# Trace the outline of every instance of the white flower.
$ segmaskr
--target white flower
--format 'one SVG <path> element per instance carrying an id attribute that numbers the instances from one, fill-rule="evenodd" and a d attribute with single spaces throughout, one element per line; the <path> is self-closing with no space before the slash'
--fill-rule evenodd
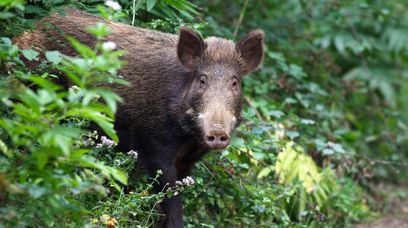
<path id="1" fill-rule="evenodd" d="M 135 150 L 130 150 L 130 151 L 126 153 L 129 155 L 130 155 L 135 159 L 139 158 L 138 157 L 138 152 L 134 151 Z"/>
<path id="2" fill-rule="evenodd" d="M 186 176 L 188 177 L 182 179 L 182 181 L 186 186 L 190 186 L 194 184 L 195 184 L 195 182 L 193 178 L 189 176 Z"/>
<path id="3" fill-rule="evenodd" d="M 102 136 L 101 139 L 101 141 L 102 145 L 108 147 L 106 148 L 111 148 L 117 145 L 115 141 L 114 143 L 114 141 L 107 138 L 106 136 Z M 100 144 L 96 145 L 99 146 L 99 145 Z"/>
<path id="4" fill-rule="evenodd" d="M 106 0 L 105 3 L 105 5 L 113 9 L 114 10 L 121 10 L 121 7 L 119 3 L 115 1 L 110 0 Z"/>
<path id="5" fill-rule="evenodd" d="M 102 44 L 102 48 L 105 50 L 112 50 L 116 49 L 117 46 L 116 43 L 112 42 L 113 41 L 109 41 L 107 42 L 106 42 Z"/>

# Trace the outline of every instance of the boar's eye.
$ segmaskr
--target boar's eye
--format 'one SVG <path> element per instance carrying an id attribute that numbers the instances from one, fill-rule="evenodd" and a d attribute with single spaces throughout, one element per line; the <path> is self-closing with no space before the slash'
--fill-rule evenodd
<path id="1" fill-rule="evenodd" d="M 199 80 L 200 80 L 199 84 L 200 82 L 200 87 L 201 89 L 205 88 L 207 79 L 206 75 L 201 75 Z"/>
<path id="2" fill-rule="evenodd" d="M 234 77 L 232 80 L 232 88 L 234 91 L 238 91 L 238 87 L 239 83 L 238 79 Z"/>

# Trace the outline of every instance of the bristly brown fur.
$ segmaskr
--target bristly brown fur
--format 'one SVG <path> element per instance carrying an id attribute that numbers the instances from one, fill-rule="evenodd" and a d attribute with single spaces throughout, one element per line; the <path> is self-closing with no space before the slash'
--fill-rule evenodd
<path id="1" fill-rule="evenodd" d="M 243 61 L 240 55 L 236 50 L 236 47 L 234 42 L 230 40 L 225 39 L 216 37 L 210 37 L 206 39 L 205 38 L 206 45 L 207 43 L 207 47 L 205 50 L 201 61 L 213 64 L 222 63 L 232 64 L 233 65 L 238 64 L 242 65 Z"/>

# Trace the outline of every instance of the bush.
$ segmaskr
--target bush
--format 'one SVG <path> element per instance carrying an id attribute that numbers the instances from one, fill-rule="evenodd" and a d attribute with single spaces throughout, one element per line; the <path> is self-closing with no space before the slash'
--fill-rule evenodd
<path id="1" fill-rule="evenodd" d="M 76 200 L 76 196 L 82 194 L 98 193 L 106 196 L 112 189 L 103 184 L 105 179 L 119 190 L 119 184 L 127 184 L 127 175 L 120 170 L 106 165 L 89 152 L 93 150 L 81 140 L 86 133 L 84 129 L 90 121 L 94 122 L 108 135 L 117 142 L 117 138 L 112 124 L 117 102 L 121 101 L 120 97 L 107 89 L 93 86 L 99 82 L 121 82 L 116 72 L 123 63 L 118 59 L 124 52 L 103 49 L 100 41 L 93 50 L 70 37 L 71 43 L 80 55 L 76 57 L 69 57 L 55 51 L 45 52 L 45 60 L 40 60 L 38 52 L 30 49 L 20 50 L 7 38 L 1 38 L 1 51 L 2 79 L 1 107 L 4 111 L 0 120 L 0 141 L 2 153 L 1 159 L 2 207 L 2 220 L 11 225 L 49 225 L 69 219 L 66 214 L 76 217 L 84 213 L 84 207 Z M 70 78 L 73 84 L 67 91 L 53 82 L 54 75 L 50 73 L 54 68 Z M 40 74 L 29 71 L 20 57 L 32 61 L 41 61 L 47 71 Z M 106 27 L 99 25 L 89 29 L 96 37 L 102 37 Z"/>

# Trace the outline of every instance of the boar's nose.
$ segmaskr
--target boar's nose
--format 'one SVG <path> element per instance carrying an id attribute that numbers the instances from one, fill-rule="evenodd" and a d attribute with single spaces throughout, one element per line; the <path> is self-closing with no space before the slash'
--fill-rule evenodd
<path id="1" fill-rule="evenodd" d="M 212 149 L 222 149 L 229 145 L 229 136 L 222 130 L 211 130 L 210 133 L 205 136 L 205 140 L 208 146 Z"/>

